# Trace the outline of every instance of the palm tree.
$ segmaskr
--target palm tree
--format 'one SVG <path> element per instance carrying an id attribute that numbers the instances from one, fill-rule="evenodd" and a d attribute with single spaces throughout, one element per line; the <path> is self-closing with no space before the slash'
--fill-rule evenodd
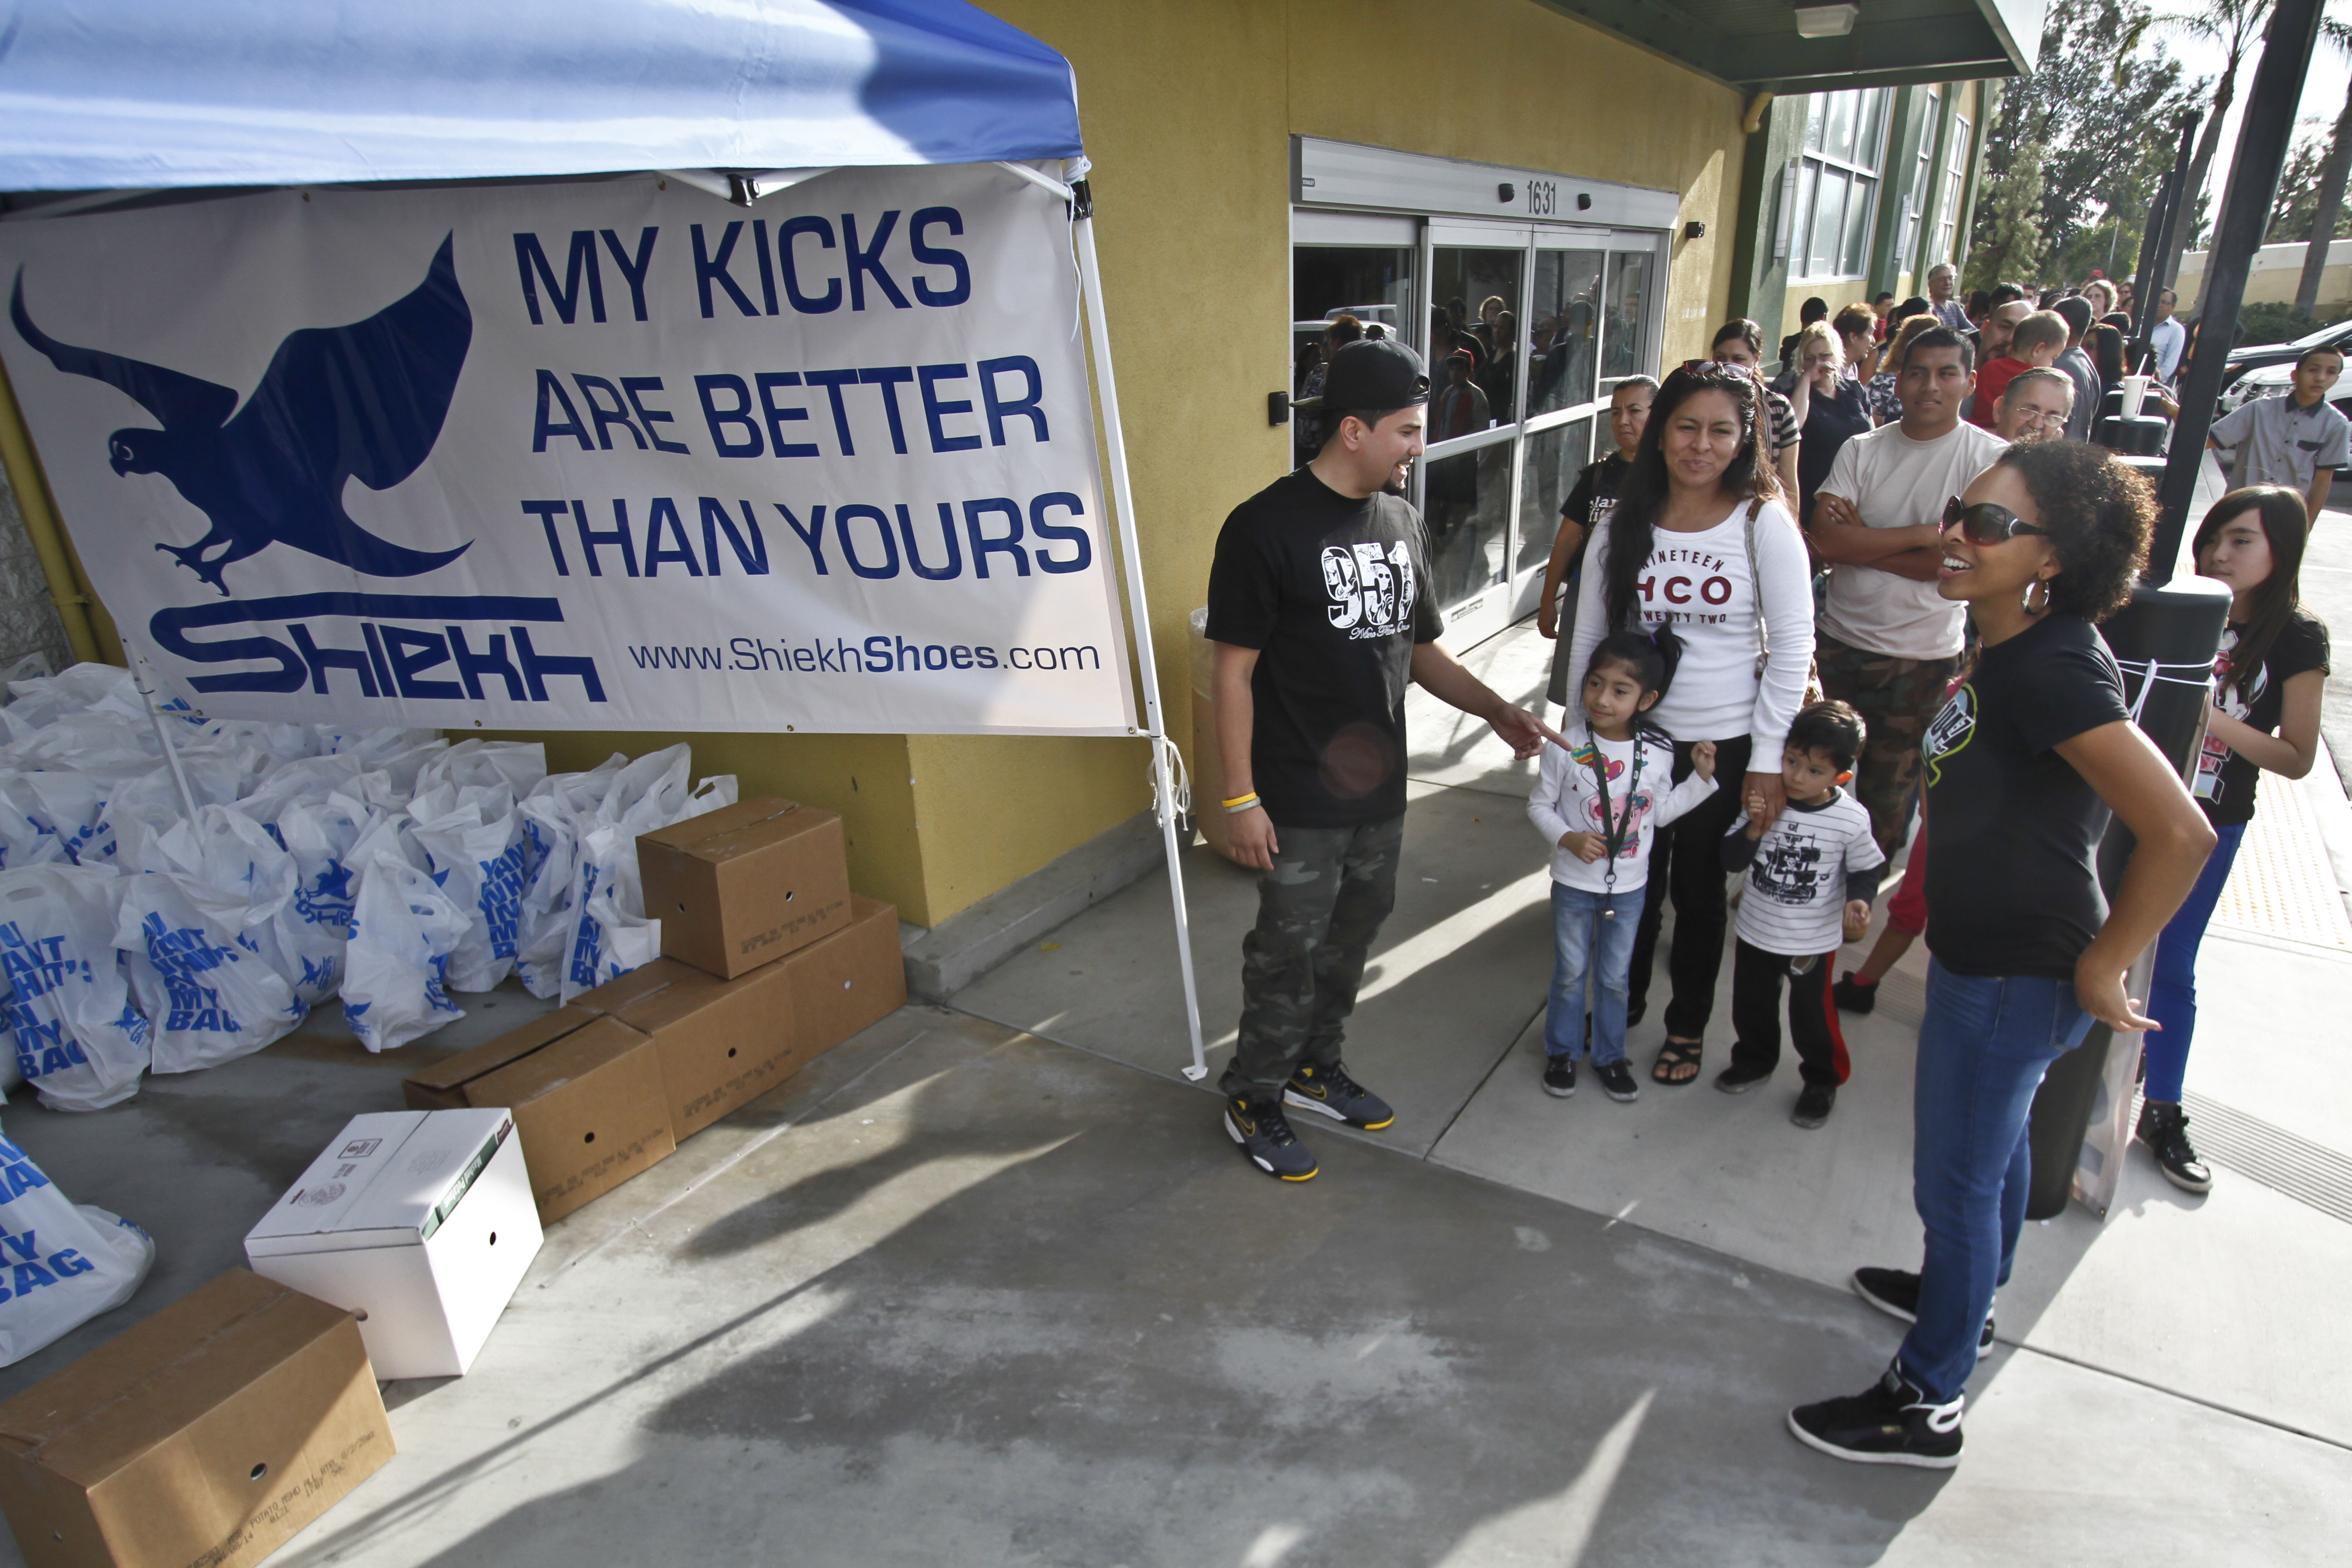
<path id="1" fill-rule="evenodd" d="M 2215 87 L 2213 102 L 2194 153 L 2182 194 L 2182 213 L 2193 213 L 2196 194 L 2203 189 L 2216 153 L 2224 119 L 2235 97 L 2235 79 L 2248 52 L 2263 35 L 2270 13 L 2270 0 L 2204 0 L 2200 11 L 2156 17 L 2154 26 L 2166 32 L 2201 38 L 2222 49 L 2225 64 Z M 2171 288 L 2176 280 L 2182 256 L 2192 238 L 2188 223 L 2178 226 L 2170 255 L 2165 257 L 2158 288 Z M 2214 209 L 2218 220 L 2222 206 Z"/>
<path id="2" fill-rule="evenodd" d="M 2315 312 L 2330 244 L 2337 223 L 2348 172 L 2352 172 L 2352 82 L 2347 82 L 2347 100 L 2334 130 L 2328 152 L 2318 176 L 2312 233 L 2296 293 L 2295 310 L 2307 315 Z M 2328 18 L 2322 23 L 2324 37 L 2340 52 L 2352 56 L 2352 26 Z"/>

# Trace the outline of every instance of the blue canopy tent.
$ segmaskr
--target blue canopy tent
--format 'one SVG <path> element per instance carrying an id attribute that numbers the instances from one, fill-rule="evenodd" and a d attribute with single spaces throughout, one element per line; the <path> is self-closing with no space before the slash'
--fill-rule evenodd
<path id="1" fill-rule="evenodd" d="M 0 219 L 26 221 L 264 187 L 581 178 L 659 170 L 749 205 L 768 190 L 838 167 L 999 163 L 1070 199 L 1149 740 L 1178 933 L 1195 1079 L 1205 1075 L 1176 833 L 1181 763 L 1167 737 L 1158 686 L 1095 247 L 1073 74 L 1056 51 L 959 0 L 18 0 L 0 24 Z M 46 506 L 14 396 L 0 401 L 0 447 L 29 512 Z M 27 518 L 52 533 L 44 555 L 61 604 L 73 595 L 53 517 Z"/>

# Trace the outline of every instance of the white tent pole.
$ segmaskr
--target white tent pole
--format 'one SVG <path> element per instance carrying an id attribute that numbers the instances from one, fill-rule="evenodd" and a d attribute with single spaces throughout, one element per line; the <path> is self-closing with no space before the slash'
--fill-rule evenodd
<path id="1" fill-rule="evenodd" d="M 1093 233 L 1090 189 L 1083 179 L 1074 185 L 1075 229 L 1080 261 L 1081 284 L 1088 320 L 1132 628 L 1152 758 L 1155 793 L 1168 869 L 1191 1050 L 1191 1064 L 1182 1069 L 1186 1079 L 1200 1082 L 1207 1074 L 1177 829 L 1178 813 L 1160 699 L 1130 484 Z"/>
<path id="2" fill-rule="evenodd" d="M 162 748 L 188 820 L 193 824 L 197 813 L 197 808 L 173 738 L 159 710 L 147 679 L 143 675 L 134 674 L 134 681 L 143 699 L 150 720 Z"/>

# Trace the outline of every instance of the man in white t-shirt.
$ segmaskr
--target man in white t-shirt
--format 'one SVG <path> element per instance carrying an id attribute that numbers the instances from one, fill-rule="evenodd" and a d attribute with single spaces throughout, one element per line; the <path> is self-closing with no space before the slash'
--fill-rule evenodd
<path id="1" fill-rule="evenodd" d="M 1809 532 L 1818 554 L 1832 564 L 1831 588 L 1817 623 L 1816 655 L 1823 691 L 1852 705 L 1864 721 L 1869 737 L 1853 782 L 1855 796 L 1870 813 L 1874 835 L 1890 858 L 1904 842 L 1917 784 L 1923 729 L 1941 705 L 1963 648 L 1965 611 L 1937 591 L 1943 510 L 2008 445 L 1998 437 L 1959 417 L 1975 384 L 1970 350 L 1960 335 L 1938 327 L 1915 337 L 1897 373 L 1901 420 L 1852 439 L 1841 449 L 1821 490 Z"/>

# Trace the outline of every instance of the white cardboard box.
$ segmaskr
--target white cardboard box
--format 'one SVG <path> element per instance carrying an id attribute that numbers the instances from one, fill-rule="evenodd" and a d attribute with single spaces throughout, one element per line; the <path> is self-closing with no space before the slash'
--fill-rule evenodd
<path id="1" fill-rule="evenodd" d="M 541 1228 L 511 1115 L 503 1109 L 367 1113 L 355 1117 L 245 1239 L 248 1263 L 256 1273 L 357 1313 L 367 1351 L 379 1380 L 465 1374 L 542 1243 Z"/>

